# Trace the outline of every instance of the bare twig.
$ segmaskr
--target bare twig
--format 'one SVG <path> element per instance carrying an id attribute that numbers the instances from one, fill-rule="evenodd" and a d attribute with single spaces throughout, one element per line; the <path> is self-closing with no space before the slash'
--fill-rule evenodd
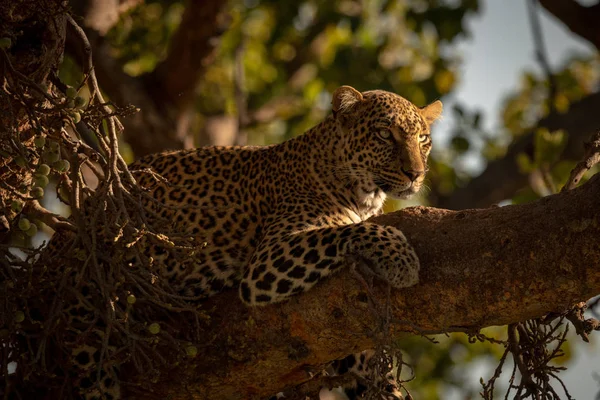
<path id="1" fill-rule="evenodd" d="M 528 0 L 528 14 L 530 22 L 534 44 L 536 58 L 540 64 L 545 74 L 549 84 L 548 103 L 549 114 L 553 114 L 555 111 L 555 102 L 557 91 L 556 81 L 548 60 L 546 48 L 539 19 L 539 14 L 537 9 L 538 5 L 538 0 Z"/>
<path id="2" fill-rule="evenodd" d="M 555 17 L 562 22 L 575 34 L 588 41 L 600 51 L 600 35 L 597 24 L 600 17 L 600 3 L 598 3 L 587 6 L 575 0 L 540 0 L 540 4 L 548 10 Z"/>
<path id="3" fill-rule="evenodd" d="M 76 126 L 71 116 L 75 109 L 67 105 L 67 96 L 46 94 L 32 80 L 8 67 L 6 96 L 20 106 L 33 134 L 50 140 L 62 157 L 70 161 L 70 172 L 60 174 L 57 188 L 61 198 L 67 197 L 72 211 L 72 218 L 66 219 L 49 212 L 29 192 L 32 179 L 17 181 L 0 180 L 0 188 L 10 193 L 15 202 L 13 214 L 19 212 L 22 201 L 24 214 L 49 225 L 58 232 L 44 251 L 23 247 L 24 261 L 0 251 L 0 273 L 12 281 L 11 291 L 3 299 L 1 315 L 13 315 L 15 310 L 23 309 L 27 321 L 39 321 L 26 329 L 27 342 L 11 338 L 23 331 L 23 327 L 13 321 L 10 326 L 11 348 L 19 349 L 0 356 L 0 370 L 6 370 L 6 365 L 18 361 L 17 380 L 37 378 L 41 386 L 58 387 L 65 393 L 77 385 L 79 372 L 69 370 L 71 362 L 65 356 L 55 360 L 46 360 L 48 346 L 61 355 L 71 354 L 73 347 L 89 342 L 100 350 L 95 373 L 96 381 L 107 371 L 104 366 L 128 361 L 150 376 L 157 376 L 162 367 L 178 363 L 185 355 L 185 340 L 199 342 L 203 312 L 191 303 L 199 297 L 183 296 L 165 280 L 158 280 L 152 260 L 143 251 L 148 245 L 164 247 L 178 263 L 189 262 L 198 247 L 199 234 L 190 242 L 189 235 L 159 228 L 165 224 L 156 211 L 166 206 L 159 202 L 153 203 L 153 210 L 143 209 L 149 198 L 130 173 L 118 149 L 119 117 L 131 112 L 133 107 L 118 107 L 104 100 L 93 68 L 91 49 L 84 32 L 71 17 L 67 15 L 72 40 L 79 40 L 83 45 L 85 58 L 82 63 L 86 76 L 81 85 L 88 85 L 91 95 L 89 106 L 78 110 L 84 128 L 97 139 L 98 150 L 70 137 L 65 130 L 66 125 Z M 13 175 L 35 170 L 41 162 L 43 149 L 30 138 L 18 137 L 17 120 L 13 117 L 14 125 L 10 127 L 10 158 L 6 170 Z M 81 165 L 88 165 L 101 181 L 97 189 L 88 188 L 82 174 Z M 158 320 L 170 323 L 156 335 L 150 335 L 147 324 Z M 176 334 L 177 318 L 183 318 L 191 329 Z M 86 315 L 74 319 L 70 313 L 72 306 L 86 310 Z M 53 368 L 62 369 L 60 385 L 51 382 L 57 374 L 48 372 Z M 130 294 L 138 300 L 135 307 L 124 301 Z M 7 67 L 10 61 L 3 51 L 0 58 Z M 54 87 L 65 89 L 65 85 L 55 78 Z M 22 157 L 24 162 L 12 162 L 17 157 Z"/>
<path id="4" fill-rule="evenodd" d="M 76 227 L 67 219 L 51 212 L 42 206 L 37 200 L 32 200 L 34 201 L 29 202 L 27 206 L 24 211 L 29 215 L 39 220 L 53 229 L 56 230 L 62 229 L 70 231 L 75 232 L 77 231 Z"/>
<path id="5" fill-rule="evenodd" d="M 508 329 L 508 338 L 505 345 L 506 349 L 493 375 L 486 384 L 481 381 L 483 388 L 482 397 L 487 400 L 493 399 L 495 381 L 500 377 L 508 352 L 513 356 L 513 367 L 509 382 L 509 388 L 504 399 L 509 399 L 510 392 L 514 391 L 513 397 L 520 399 L 528 398 L 544 400 L 558 400 L 562 398 L 572 399 L 558 373 L 566 368 L 553 365 L 553 360 L 564 355 L 561 347 L 565 343 L 568 330 L 568 325 L 563 330 L 563 317 L 554 316 L 543 320 L 529 320 L 521 323 L 509 324 Z M 551 385 L 551 380 L 557 381 L 560 385 L 564 396 L 560 396 Z"/>
<path id="6" fill-rule="evenodd" d="M 600 129 L 594 134 L 593 134 L 590 140 L 584 144 L 585 152 L 584 159 L 575 166 L 571 172 L 566 184 L 561 191 L 571 190 L 578 184 L 586 172 L 595 165 L 600 162 Z"/>

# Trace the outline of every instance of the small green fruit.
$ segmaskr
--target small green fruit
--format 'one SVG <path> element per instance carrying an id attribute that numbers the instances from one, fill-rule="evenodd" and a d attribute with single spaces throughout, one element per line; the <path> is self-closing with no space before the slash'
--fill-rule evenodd
<path id="1" fill-rule="evenodd" d="M 38 167 L 36 172 L 37 174 L 46 176 L 49 175 L 50 171 L 51 171 L 49 166 L 46 164 L 40 164 Z"/>
<path id="2" fill-rule="evenodd" d="M 7 37 L 4 37 L 0 38 L 0 48 L 3 49 L 7 49 L 11 47 L 12 46 L 12 42 L 11 38 Z"/>
<path id="3" fill-rule="evenodd" d="M 46 143 L 46 138 L 43 136 L 36 136 L 34 139 L 34 144 L 36 147 L 36 148 L 40 149 L 44 147 Z"/>
<path id="4" fill-rule="evenodd" d="M 74 108 L 75 104 L 73 99 L 68 99 L 68 100 L 65 104 L 66 108 Z"/>
<path id="5" fill-rule="evenodd" d="M 21 212 L 21 211 L 23 208 L 23 202 L 22 202 L 18 200 L 13 200 L 11 203 L 11 210 L 17 213 Z"/>
<path id="6" fill-rule="evenodd" d="M 49 182 L 49 178 L 48 177 L 44 175 L 40 175 L 36 174 L 34 178 L 35 186 L 43 189 L 47 186 Z"/>
<path id="7" fill-rule="evenodd" d="M 81 120 L 81 116 L 79 112 L 75 111 L 70 114 L 72 119 L 75 124 L 79 123 Z"/>
<path id="8" fill-rule="evenodd" d="M 190 357 L 194 357 L 197 355 L 198 351 L 197 347 L 195 346 L 189 346 L 187 347 L 186 348 L 186 354 Z"/>
<path id="9" fill-rule="evenodd" d="M 41 187 L 35 187 L 31 190 L 30 194 L 33 198 L 37 199 L 41 199 L 44 195 L 44 189 Z"/>
<path id="10" fill-rule="evenodd" d="M 38 231 L 38 229 L 37 225 L 33 224 L 31 224 L 30 228 L 25 232 L 27 236 L 32 237 L 36 235 Z"/>
<path id="11" fill-rule="evenodd" d="M 60 153 L 57 151 L 48 151 L 44 153 L 44 159 L 49 163 L 53 163 L 57 162 L 60 158 Z"/>
<path id="12" fill-rule="evenodd" d="M 51 151 L 58 151 L 60 147 L 59 143 L 56 141 L 52 140 L 51 142 L 50 140 L 48 145 Z"/>
<path id="13" fill-rule="evenodd" d="M 16 164 L 20 167 L 24 168 L 27 164 L 27 162 L 24 157 L 20 156 L 16 156 L 14 160 Z"/>
<path id="14" fill-rule="evenodd" d="M 157 323 L 153 323 L 148 326 L 148 330 L 151 334 L 155 335 L 159 333 L 160 331 L 160 325 Z"/>
<path id="15" fill-rule="evenodd" d="M 87 257 L 86 254 L 85 250 L 81 249 L 76 249 L 74 253 L 74 257 L 79 260 L 81 261 L 85 261 Z"/>
<path id="16" fill-rule="evenodd" d="M 136 300 L 137 300 L 135 296 L 136 295 L 131 294 L 127 296 L 127 302 L 132 305 L 135 304 Z"/>
<path id="17" fill-rule="evenodd" d="M 31 225 L 30 221 L 27 218 L 23 217 L 19 220 L 18 227 L 23 231 L 27 231 L 30 229 Z"/>
<path id="18" fill-rule="evenodd" d="M 23 322 L 25 318 L 25 315 L 23 311 L 18 311 L 15 313 L 15 317 L 14 317 L 16 322 L 19 323 Z"/>
<path id="19" fill-rule="evenodd" d="M 77 90 L 74 88 L 70 86 L 66 89 L 66 96 L 71 99 L 75 98 L 77 95 Z"/>
<path id="20" fill-rule="evenodd" d="M 57 171 L 61 173 L 67 172 L 70 168 L 70 164 L 68 160 L 59 160 L 53 164 L 53 166 L 56 170 Z"/>
<path id="21" fill-rule="evenodd" d="M 68 191 L 62 186 L 61 185 L 58 189 L 58 196 L 60 200 L 64 203 L 69 204 L 70 199 Z"/>
<path id="22" fill-rule="evenodd" d="M 76 108 L 81 108 L 85 107 L 86 103 L 87 103 L 85 99 L 83 97 L 79 96 L 77 96 L 76 98 L 75 96 L 74 103 Z"/>

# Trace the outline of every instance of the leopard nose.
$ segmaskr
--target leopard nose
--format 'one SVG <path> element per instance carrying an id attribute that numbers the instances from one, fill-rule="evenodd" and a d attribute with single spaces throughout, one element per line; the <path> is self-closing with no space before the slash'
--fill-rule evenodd
<path id="1" fill-rule="evenodd" d="M 412 181 L 414 182 L 417 178 L 424 174 L 424 171 L 408 170 L 403 169 L 405 168 L 401 168 L 402 172 Z"/>

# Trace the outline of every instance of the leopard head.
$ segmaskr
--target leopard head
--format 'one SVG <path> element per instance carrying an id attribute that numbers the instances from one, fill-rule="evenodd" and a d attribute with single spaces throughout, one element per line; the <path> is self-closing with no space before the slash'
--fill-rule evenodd
<path id="1" fill-rule="evenodd" d="M 382 192 L 395 198 L 406 198 L 419 191 L 422 186 L 427 168 L 427 159 L 431 150 L 430 125 L 441 116 L 442 104 L 439 100 L 423 108 L 418 107 L 402 97 L 393 93 L 379 90 L 360 92 L 349 86 L 342 86 L 334 92 L 332 101 L 334 117 L 337 123 L 337 128 L 344 145 L 340 147 L 344 153 L 338 155 L 348 171 L 346 178 L 351 181 L 359 200 L 366 204 Z"/>

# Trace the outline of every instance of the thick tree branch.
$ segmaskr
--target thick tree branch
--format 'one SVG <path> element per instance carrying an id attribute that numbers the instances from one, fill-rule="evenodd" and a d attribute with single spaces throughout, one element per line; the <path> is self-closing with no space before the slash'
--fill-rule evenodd
<path id="1" fill-rule="evenodd" d="M 399 322 L 393 325 L 394 334 L 419 328 L 425 332 L 476 331 L 484 326 L 503 325 L 541 316 L 552 311 L 564 311 L 574 304 L 600 293 L 600 174 L 578 189 L 544 198 L 531 204 L 459 212 L 423 207 L 411 208 L 372 219 L 376 223 L 396 226 L 404 232 L 417 251 L 422 264 L 421 281 L 417 286 L 403 290 L 393 290 L 390 303 L 393 318 Z M 285 303 L 252 309 L 242 306 L 234 290 L 213 298 L 206 306 L 206 310 L 213 310 L 206 337 L 206 348 L 201 348 L 192 365 L 178 368 L 163 378 L 154 388 L 155 398 L 190 399 L 223 399 L 262 398 L 289 386 L 294 386 L 309 379 L 308 371 L 316 371 L 326 362 L 374 344 L 382 320 L 365 301 L 364 287 L 346 270 L 328 279 L 310 291 Z M 385 284 L 376 284 L 373 301 L 380 305 L 386 304 Z M 144 393 L 136 398 L 153 398 L 152 394 Z"/>
<path id="2" fill-rule="evenodd" d="M 584 6 L 573 0 L 539 0 L 540 4 L 553 15 L 562 22 L 575 34 L 589 41 L 600 51 L 600 31 L 598 28 L 598 22 L 600 19 L 600 3 L 590 6 Z"/>
<path id="3" fill-rule="evenodd" d="M 456 189 L 449 197 L 441 197 L 434 202 L 436 206 L 451 209 L 458 209 L 486 207 L 506 199 L 528 184 L 528 175 L 521 172 L 517 163 L 517 156 L 523 152 L 533 159 L 535 150 L 534 145 L 534 130 L 522 136 L 509 146 L 506 154 L 503 158 L 490 162 L 484 172 L 463 187 Z M 580 160 L 584 152 L 583 144 L 595 130 L 600 129 L 600 120 L 592 117 L 600 108 L 600 93 L 595 93 L 577 102 L 572 104 L 568 112 L 564 114 L 553 114 L 541 120 L 535 129 L 544 127 L 551 131 L 562 129 L 568 132 L 567 145 L 560 159 Z"/>

